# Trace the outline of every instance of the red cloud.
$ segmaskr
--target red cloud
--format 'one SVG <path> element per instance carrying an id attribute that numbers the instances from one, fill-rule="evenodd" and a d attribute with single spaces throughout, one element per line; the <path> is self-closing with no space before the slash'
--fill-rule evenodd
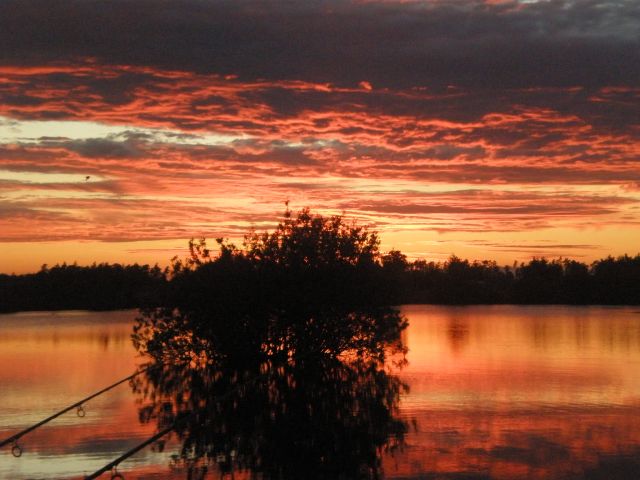
<path id="1" fill-rule="evenodd" d="M 445 232 L 523 231 L 553 226 L 576 227 L 597 217 L 605 225 L 628 220 L 635 185 L 640 181 L 637 165 L 640 145 L 637 124 L 623 125 L 636 91 L 624 88 L 586 89 L 533 89 L 493 91 L 459 88 L 441 90 L 372 88 L 366 81 L 354 88 L 302 81 L 244 81 L 239 78 L 89 62 L 74 66 L 0 67 L 0 111 L 18 124 L 31 120 L 88 121 L 120 126 L 122 131 L 100 138 L 78 138 L 71 123 L 68 138 L 9 138 L 0 148 L 0 171 L 74 174 L 83 181 L 67 183 L 0 182 L 0 195 L 6 197 L 0 220 L 3 241 L 27 241 L 38 230 L 41 239 L 98 239 L 107 241 L 243 234 L 250 224 L 268 225 L 285 199 L 339 213 L 344 210 L 388 230 L 400 222 L 410 222 L 414 227 Z M 458 193 L 424 194 L 424 187 L 440 185 Z M 468 184 L 492 186 L 478 191 L 468 192 Z M 556 192 L 534 192 L 530 187 L 543 185 Z M 598 189 L 607 185 L 606 196 Z"/>

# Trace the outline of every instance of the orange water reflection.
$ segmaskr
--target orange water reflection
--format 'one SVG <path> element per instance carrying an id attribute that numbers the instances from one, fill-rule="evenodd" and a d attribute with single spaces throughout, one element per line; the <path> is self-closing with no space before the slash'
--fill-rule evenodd
<path id="1" fill-rule="evenodd" d="M 409 366 L 400 374 L 411 386 L 411 392 L 402 400 L 403 415 L 415 423 L 403 452 L 385 461 L 385 471 L 390 478 L 480 478 L 502 479 L 531 478 L 638 478 L 640 463 L 640 313 L 634 308 L 526 307 L 452 307 L 408 306 L 403 309 L 411 321 L 406 340 L 409 348 Z"/>
<path id="2" fill-rule="evenodd" d="M 131 374 L 139 362 L 130 340 L 134 312 L 44 312 L 0 315 L 0 388 L 2 403 L 0 410 L 0 439 L 4 439 L 91 394 Z M 66 478 L 87 474 L 92 472 L 153 433 L 153 429 L 138 422 L 137 407 L 126 383 L 85 404 L 86 416 L 80 419 L 72 410 L 19 440 L 24 452 L 20 459 L 12 458 L 9 448 L 0 449 L 0 478 L 24 479 L 29 478 Z M 162 469 L 166 464 L 164 459 L 156 458 L 148 452 L 143 452 L 133 463 L 148 463 Z"/>
<path id="3" fill-rule="evenodd" d="M 409 349 L 408 364 L 399 374 L 411 387 L 401 400 L 401 416 L 412 424 L 403 449 L 383 458 L 384 471 L 387 478 L 440 479 L 640 479 L 640 308 L 523 307 L 455 307 L 409 306 L 402 308 L 410 323 L 405 339 Z M 139 362 L 129 338 L 134 312 L 72 313 L 0 315 L 0 435 L 2 439 L 132 372 Z M 139 405 L 126 383 L 87 404 L 87 416 L 80 420 L 72 411 L 20 440 L 26 453 L 15 460 L 5 448 L 0 451 L 0 478 L 83 478 L 154 433 L 154 425 L 138 422 Z M 184 470 L 171 470 L 171 457 L 179 446 L 170 440 L 162 454 L 147 448 L 122 464 L 126 478 L 186 478 Z"/>

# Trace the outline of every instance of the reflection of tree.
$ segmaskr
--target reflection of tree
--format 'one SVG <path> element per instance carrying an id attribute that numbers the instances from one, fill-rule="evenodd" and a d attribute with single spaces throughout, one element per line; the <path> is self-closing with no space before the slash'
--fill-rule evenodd
<path id="1" fill-rule="evenodd" d="M 196 356 L 192 346 L 185 340 L 191 336 L 185 332 L 172 346 L 174 358 L 191 358 L 191 362 L 163 363 L 150 370 L 134 384 L 134 389 L 144 399 L 139 418 L 145 422 L 156 422 L 160 428 L 176 423 L 175 431 L 182 443 L 181 460 L 193 470 L 216 463 L 220 469 L 246 470 L 266 478 L 378 478 L 380 473 L 380 453 L 386 449 L 392 449 L 402 442 L 406 425 L 395 417 L 400 393 L 406 386 L 385 370 L 385 352 L 400 348 L 399 329 L 395 329 L 395 339 L 381 331 L 388 327 L 391 318 L 400 319 L 398 315 L 386 311 L 384 315 L 359 315 L 377 326 L 377 340 L 362 344 L 356 339 L 352 342 L 343 339 L 344 347 L 338 352 L 316 347 L 323 344 L 328 332 L 280 339 L 284 354 L 261 355 L 238 362 L 234 358 L 216 362 L 209 361 L 204 348 Z M 162 351 L 172 342 L 167 337 L 163 337 Z M 177 349 L 185 347 L 184 355 L 180 355 Z M 147 351 L 159 357 L 160 351 Z"/>
<path id="2" fill-rule="evenodd" d="M 469 327 L 465 321 L 457 318 L 450 319 L 447 331 L 451 350 L 454 354 L 460 354 L 469 341 Z"/>

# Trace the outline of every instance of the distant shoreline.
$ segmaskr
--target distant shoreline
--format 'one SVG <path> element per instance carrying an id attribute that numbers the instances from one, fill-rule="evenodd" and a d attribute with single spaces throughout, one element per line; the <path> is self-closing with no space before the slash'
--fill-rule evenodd
<path id="1" fill-rule="evenodd" d="M 419 303 L 409 303 L 394 306 L 394 308 L 398 308 L 414 306 L 455 307 L 463 308 L 482 307 L 559 307 L 582 308 L 590 308 L 594 307 L 601 308 L 619 308 L 640 307 L 640 305 L 634 304 L 617 304 L 615 305 L 601 304 L 523 304 L 505 303 L 483 304 L 451 304 Z M 0 315 L 28 314 L 65 313 L 79 313 L 124 312 L 129 311 L 136 312 L 140 309 L 134 306 L 134 308 L 99 310 L 84 309 L 34 310 L 0 311 Z M 640 314 L 640 309 L 634 313 Z"/>
<path id="2" fill-rule="evenodd" d="M 401 252 L 393 251 L 380 256 L 361 272 L 360 277 L 346 282 L 350 285 L 349 295 L 365 292 L 375 284 L 376 291 L 368 294 L 376 302 L 382 295 L 387 305 L 419 304 L 424 305 L 540 305 L 631 306 L 640 305 L 640 255 L 604 258 L 589 265 L 568 259 L 549 260 L 542 258 L 509 267 L 500 267 L 495 262 L 463 260 L 453 256 L 443 263 L 420 260 L 409 262 Z M 73 310 L 104 311 L 155 307 L 172 304 L 170 298 L 180 288 L 180 283 L 173 280 L 172 273 L 157 266 L 141 265 L 98 264 L 83 266 L 62 264 L 51 267 L 43 266 L 39 272 L 21 275 L 0 274 L 0 313 Z M 265 294 L 255 289 L 257 277 L 247 276 L 251 265 L 238 263 L 221 268 L 216 287 L 212 287 L 205 276 L 180 294 L 195 300 L 189 289 L 195 289 L 214 300 L 230 301 L 229 295 L 255 296 Z M 279 285 L 271 294 L 278 293 L 290 283 L 296 283 L 304 271 L 274 265 L 269 274 L 275 274 Z M 344 272 L 326 267 L 322 274 L 328 283 L 335 276 L 340 277 Z M 344 288 L 323 296 L 324 303 L 331 305 L 336 295 L 346 295 Z M 308 295 L 315 296 L 318 287 L 313 275 L 308 278 Z M 209 265 L 218 268 L 216 259 Z M 270 284 L 270 279 L 261 289 Z"/>

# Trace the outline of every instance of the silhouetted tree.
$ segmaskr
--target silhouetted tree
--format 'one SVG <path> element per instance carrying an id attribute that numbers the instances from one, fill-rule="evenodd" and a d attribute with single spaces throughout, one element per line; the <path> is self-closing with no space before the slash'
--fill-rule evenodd
<path id="1" fill-rule="evenodd" d="M 341 343 L 345 338 L 358 339 L 362 347 L 376 340 L 382 329 L 369 322 L 371 318 L 389 322 L 385 331 L 399 332 L 405 325 L 396 321 L 395 312 L 388 307 L 395 299 L 380 262 L 379 241 L 376 233 L 354 223 L 347 223 L 339 216 L 326 217 L 311 214 L 306 208 L 293 217 L 289 210 L 273 232 L 249 233 L 240 249 L 222 239 L 217 240 L 221 252 L 216 256 L 212 255 L 204 239 L 190 244 L 190 256 L 186 261 L 175 260 L 170 272 L 171 286 L 163 308 L 143 312 L 146 328 L 154 329 L 156 325 L 188 326 L 197 338 L 207 338 L 206 348 L 220 355 L 242 357 L 279 348 L 277 343 L 313 335 L 324 340 L 314 346 L 324 352 L 336 352 L 345 347 Z M 275 344 L 265 343 L 265 338 L 278 339 Z"/>
<path id="2" fill-rule="evenodd" d="M 561 261 L 549 261 L 544 258 L 535 258 L 527 264 L 523 264 L 516 270 L 516 282 L 514 288 L 514 298 L 517 303 L 561 303 L 562 295 L 561 287 L 562 287 L 563 268 Z"/>
<path id="3" fill-rule="evenodd" d="M 591 269 L 593 274 L 594 286 L 594 298 L 597 302 L 605 304 L 640 304 L 640 254 L 633 257 L 626 255 L 616 258 L 610 256 L 594 263 Z"/>

